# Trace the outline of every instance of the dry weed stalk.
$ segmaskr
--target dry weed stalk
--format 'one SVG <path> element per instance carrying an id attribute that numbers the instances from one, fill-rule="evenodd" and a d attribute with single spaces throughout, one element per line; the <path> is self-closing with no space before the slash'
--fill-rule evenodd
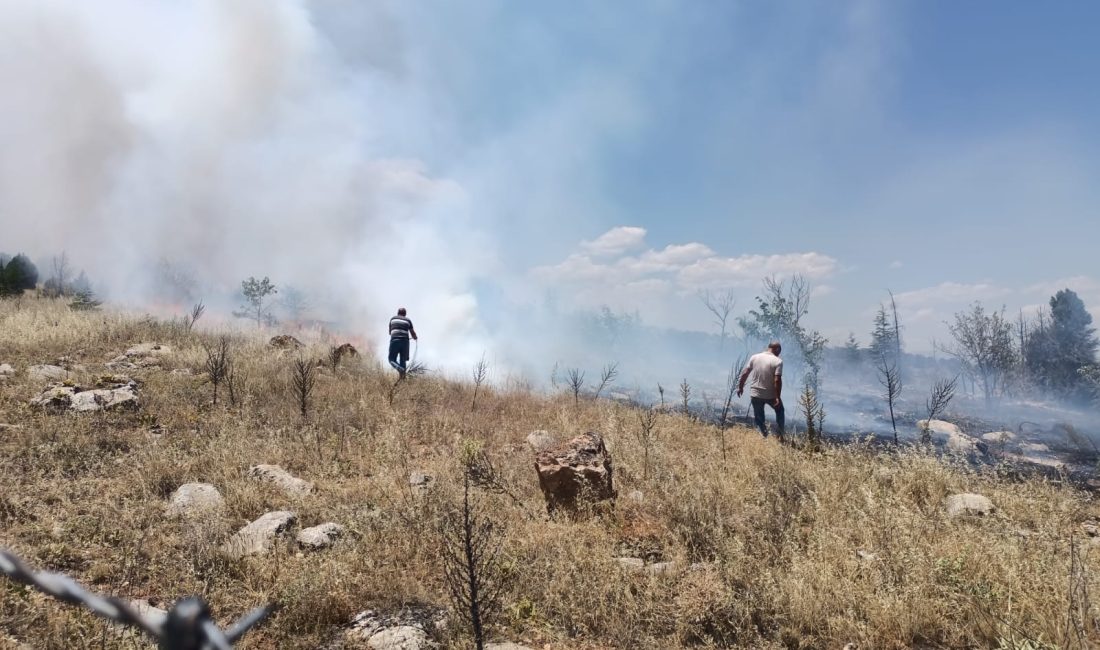
<path id="1" fill-rule="evenodd" d="M 463 492 L 461 505 L 444 514 L 439 525 L 444 580 L 455 609 L 462 614 L 471 632 L 475 647 L 480 650 L 485 647 L 485 627 L 500 613 L 502 600 L 507 583 L 501 551 L 505 534 L 502 527 L 478 509 L 471 499 L 471 474 L 468 469 L 463 472 Z"/>
<path id="2" fill-rule="evenodd" d="M 958 376 L 948 380 L 937 380 L 931 388 L 929 397 L 925 404 L 928 414 L 927 420 L 921 430 L 921 442 L 926 445 L 931 443 L 931 423 L 937 416 L 942 415 L 953 398 L 955 393 Z"/>
<path id="3" fill-rule="evenodd" d="M 481 387 L 486 380 L 488 375 L 488 364 L 483 353 L 483 355 L 474 366 L 472 372 L 472 377 L 474 384 L 474 389 L 471 401 L 470 411 L 473 411 L 476 407 L 476 402 L 479 391 Z"/>
<path id="4" fill-rule="evenodd" d="M 639 428 L 636 435 L 643 450 L 643 481 L 648 479 L 649 462 L 651 451 L 657 442 L 659 435 L 656 426 L 658 422 L 658 413 L 652 408 L 642 410 L 638 411 Z"/>
<path id="5" fill-rule="evenodd" d="M 205 365 L 205 370 L 213 387 L 213 405 L 217 404 L 219 385 L 229 377 L 232 371 L 232 361 L 229 351 L 229 338 L 222 335 L 214 346 L 204 346 L 206 354 Z"/>
<path id="6" fill-rule="evenodd" d="M 585 374 L 584 372 L 577 368 L 570 368 L 567 372 L 567 379 L 568 385 L 574 397 L 575 406 L 579 406 L 579 396 L 583 387 Z"/>
<path id="7" fill-rule="evenodd" d="M 603 390 L 612 384 L 618 377 L 618 362 L 613 362 L 603 367 L 601 373 L 600 382 L 597 387 L 594 394 L 594 398 L 598 399 Z"/>
<path id="8" fill-rule="evenodd" d="M 293 363 L 291 371 L 291 379 L 292 393 L 298 406 L 301 417 L 306 418 L 310 403 L 310 399 L 316 384 L 316 368 L 311 362 L 300 356 Z"/>

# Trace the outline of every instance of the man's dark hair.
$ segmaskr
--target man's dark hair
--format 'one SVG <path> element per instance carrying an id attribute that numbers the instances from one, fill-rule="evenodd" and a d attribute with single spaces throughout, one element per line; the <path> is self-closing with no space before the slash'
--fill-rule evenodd
<path id="1" fill-rule="evenodd" d="M 406 316 L 406 310 L 404 307 L 400 307 L 397 312 L 398 316 Z"/>
<path id="2" fill-rule="evenodd" d="M 776 353 L 780 352 L 782 347 L 779 341 L 771 341 L 767 347 L 771 350 Z"/>

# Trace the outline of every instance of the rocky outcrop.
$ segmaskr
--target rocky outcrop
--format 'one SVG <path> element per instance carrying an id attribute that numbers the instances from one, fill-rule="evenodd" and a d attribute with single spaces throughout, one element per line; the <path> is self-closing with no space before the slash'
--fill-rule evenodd
<path id="1" fill-rule="evenodd" d="M 133 410 L 138 408 L 139 402 L 136 383 L 124 377 L 126 383 L 108 384 L 108 387 L 87 390 L 80 387 L 61 384 L 51 385 L 29 402 L 32 407 L 54 410 L 69 409 L 76 412 L 108 411 L 117 410 Z"/>
<path id="2" fill-rule="evenodd" d="M 171 496 L 166 511 L 167 516 L 187 518 L 205 516 L 218 511 L 224 506 L 224 498 L 215 486 L 205 483 L 188 483 L 180 486 Z"/>
<path id="3" fill-rule="evenodd" d="M 983 495 L 971 493 L 961 493 L 946 497 L 945 506 L 947 516 L 951 518 L 966 517 L 979 517 L 991 514 L 996 510 L 993 503 Z"/>
<path id="4" fill-rule="evenodd" d="M 247 474 L 249 478 L 274 485 L 288 496 L 295 497 L 303 497 L 312 492 L 314 488 L 313 484 L 300 478 L 295 477 L 278 465 L 261 464 L 251 467 Z"/>
<path id="5" fill-rule="evenodd" d="M 614 498 L 612 459 L 600 434 L 595 432 L 589 432 L 576 437 L 559 447 L 542 451 L 536 456 L 535 467 L 540 485 L 550 513 L 561 509 L 575 513 L 583 500 L 602 501 Z"/>
<path id="6" fill-rule="evenodd" d="M 344 527 L 332 522 L 328 522 L 312 527 L 301 530 L 297 536 L 296 540 L 300 548 L 308 550 L 319 550 L 327 548 L 333 545 L 337 539 L 343 535 L 345 531 Z"/>
<path id="7" fill-rule="evenodd" d="M 162 365 L 163 358 L 172 353 L 172 349 L 168 346 L 156 343 L 142 343 L 128 349 L 123 353 L 105 364 L 109 368 L 113 370 L 131 370 L 143 368 L 158 367 Z"/>
<path id="8" fill-rule="evenodd" d="M 222 550 L 229 558 L 238 559 L 248 556 L 268 554 L 273 548 L 279 536 L 295 524 L 298 516 L 293 512 L 285 511 L 276 511 L 267 513 L 242 528 L 236 533 L 223 545 Z"/>
<path id="9" fill-rule="evenodd" d="M 29 366 L 26 371 L 29 378 L 36 381 L 60 381 L 68 378 L 70 374 L 68 370 L 58 365 L 42 364 Z"/>

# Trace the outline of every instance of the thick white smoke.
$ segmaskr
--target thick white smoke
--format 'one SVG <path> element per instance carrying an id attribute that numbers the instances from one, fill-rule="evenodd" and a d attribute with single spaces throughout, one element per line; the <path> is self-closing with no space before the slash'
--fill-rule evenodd
<path id="1" fill-rule="evenodd" d="M 414 157 L 396 157 L 379 144 L 394 123 L 390 92 L 401 85 L 390 63 L 344 57 L 317 25 L 318 7 L 304 0 L 95 0 L 0 0 L 0 235 L 0 249 L 43 257 L 65 250 L 112 301 L 146 304 L 164 294 L 155 271 L 163 260 L 193 275 L 208 303 L 230 298 L 244 277 L 268 275 L 277 284 L 295 285 L 311 296 L 319 316 L 359 330 L 372 341 L 384 337 L 385 319 L 399 304 L 432 317 L 418 322 L 429 353 L 463 363 L 483 348 L 471 282 L 493 260 L 492 245 L 470 223 L 467 196 L 457 183 L 436 176 Z"/>

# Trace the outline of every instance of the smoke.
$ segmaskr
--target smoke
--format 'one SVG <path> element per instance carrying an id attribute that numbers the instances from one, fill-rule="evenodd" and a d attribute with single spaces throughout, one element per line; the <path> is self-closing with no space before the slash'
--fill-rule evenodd
<path id="1" fill-rule="evenodd" d="M 227 310 L 241 279 L 254 275 L 299 288 L 313 297 L 318 315 L 375 338 L 385 335 L 383 321 L 399 305 L 433 317 L 420 325 L 427 342 L 459 359 L 483 347 L 472 282 L 492 265 L 494 245 L 470 218 L 468 196 L 459 183 L 433 172 L 419 157 L 394 155 L 390 132 L 402 129 L 389 102 L 409 97 L 398 67 L 402 54 L 395 42 L 357 50 L 351 57 L 322 28 L 322 9 L 344 10 L 348 4 L 289 0 L 201 0 L 195 2 L 0 0 L 0 87 L 6 88 L 0 120 L 0 243 L 43 257 L 65 250 L 76 266 L 84 268 L 112 302 L 144 305 L 164 297 L 158 269 L 167 265 L 192 277 L 206 302 Z"/>

